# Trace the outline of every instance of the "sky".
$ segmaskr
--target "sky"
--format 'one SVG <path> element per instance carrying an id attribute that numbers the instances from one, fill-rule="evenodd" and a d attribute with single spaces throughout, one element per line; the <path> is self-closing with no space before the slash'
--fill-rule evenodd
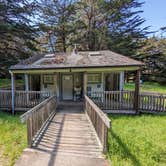
<path id="1" fill-rule="evenodd" d="M 143 25 L 144 26 L 151 26 L 149 30 L 152 31 L 156 31 L 160 29 L 162 27 L 166 26 L 166 0 L 144 0 L 145 2 L 146 3 L 142 6 L 142 10 L 145 11 L 141 14 L 142 16 L 146 21 Z"/>

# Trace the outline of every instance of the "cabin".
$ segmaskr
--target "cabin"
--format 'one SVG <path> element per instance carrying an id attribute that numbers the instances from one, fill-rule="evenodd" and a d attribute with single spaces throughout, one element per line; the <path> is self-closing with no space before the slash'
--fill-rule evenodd
<path id="1" fill-rule="evenodd" d="M 140 75 L 140 69 L 143 64 L 141 62 L 134 60 L 130 58 L 108 50 L 96 51 L 79 51 L 75 50 L 70 53 L 59 53 L 43 55 L 36 55 L 24 60 L 17 64 L 13 66 L 11 66 L 9 70 L 11 75 L 13 103 L 14 103 L 15 87 L 15 76 L 17 75 L 24 74 L 25 78 L 25 91 L 28 92 L 33 91 L 46 92 L 53 92 L 57 97 L 57 101 L 74 101 L 72 102 L 82 101 L 84 97 L 84 94 L 95 92 L 108 91 L 122 91 L 124 82 L 124 72 L 129 71 L 135 71 L 135 74 L 138 78 L 136 82 L 136 90 L 138 94 L 139 79 Z M 14 110 L 14 104 L 12 108 Z"/>

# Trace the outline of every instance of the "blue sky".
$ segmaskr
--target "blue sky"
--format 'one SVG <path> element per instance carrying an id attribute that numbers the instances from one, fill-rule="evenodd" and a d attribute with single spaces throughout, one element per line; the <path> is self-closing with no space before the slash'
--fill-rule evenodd
<path id="1" fill-rule="evenodd" d="M 155 31 L 160 29 L 160 27 L 166 26 L 166 0 L 144 0 L 145 2 L 145 3 L 142 7 L 142 8 L 144 12 L 142 15 L 142 17 L 146 19 L 146 23 L 145 21 L 144 26 L 151 26 L 150 29 L 150 31 Z"/>

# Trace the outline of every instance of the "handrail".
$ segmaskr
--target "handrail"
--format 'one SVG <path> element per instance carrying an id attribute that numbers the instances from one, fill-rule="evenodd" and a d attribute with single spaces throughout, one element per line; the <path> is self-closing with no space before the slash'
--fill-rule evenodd
<path id="1" fill-rule="evenodd" d="M 97 112 L 107 127 L 110 128 L 110 120 L 102 110 L 92 101 L 89 97 L 85 95 L 85 98 L 90 104 L 94 109 L 96 112 L 96 114 Z"/>
<path id="2" fill-rule="evenodd" d="M 103 152 L 106 152 L 108 149 L 108 130 L 111 126 L 111 122 L 110 120 L 103 112 L 89 97 L 85 95 L 85 110 L 91 121 L 93 125 L 93 126 L 95 129 L 101 144 L 103 147 Z"/>
<path id="3" fill-rule="evenodd" d="M 56 105 L 57 105 L 56 101 L 56 97 L 54 96 L 52 96 L 39 104 L 25 113 L 21 116 L 20 115 L 20 119 L 22 123 L 26 121 L 27 125 L 27 134 L 28 146 L 31 147 L 33 143 L 34 139 L 38 132 L 42 127 L 50 116 L 54 114 L 56 110 Z"/>
<path id="4" fill-rule="evenodd" d="M 55 96 L 51 96 L 51 97 L 45 100 L 39 104 L 28 111 L 24 113 L 24 114 L 20 116 L 21 123 L 24 123 L 34 111 L 37 111 L 47 103 L 54 98 L 55 98 Z"/>

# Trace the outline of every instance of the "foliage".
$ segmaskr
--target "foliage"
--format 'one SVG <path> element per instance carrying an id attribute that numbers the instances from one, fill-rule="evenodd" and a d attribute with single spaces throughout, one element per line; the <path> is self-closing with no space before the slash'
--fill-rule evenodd
<path id="1" fill-rule="evenodd" d="M 74 4 L 73 6 L 74 1 L 70 0 L 66 1 L 67 0 L 48 1 L 43 0 L 37 5 L 39 6 L 40 18 L 41 18 L 39 24 L 40 29 L 44 32 L 43 36 L 44 35 L 46 39 L 46 43 L 44 44 L 50 43 L 49 49 L 51 45 L 52 52 L 53 51 L 57 51 L 66 52 L 67 47 L 71 44 L 69 40 L 69 36 L 73 34 L 75 30 L 73 25 L 74 23 L 74 15 L 76 14 L 76 10 Z"/>
<path id="2" fill-rule="evenodd" d="M 7 72 L 9 66 L 16 63 L 21 59 L 23 59 L 29 56 L 30 55 L 32 50 L 35 50 L 34 44 L 35 38 L 36 37 L 35 30 L 32 24 L 31 20 L 33 16 L 34 3 L 33 2 L 29 2 L 26 0 L 21 0 L 23 1 L 18 0 L 12 1 L 14 0 L 4 0 L 0 1 L 0 65 L 1 69 L 0 72 L 0 76 L 6 76 Z"/>
<path id="3" fill-rule="evenodd" d="M 10 114 L 6 113 L 0 112 L 0 162 L 1 164 L 6 166 L 10 165 L 14 165 L 15 160 L 19 157 L 21 153 L 26 146 L 26 129 L 25 125 L 21 124 L 19 121 L 19 115 L 14 116 Z"/>
<path id="4" fill-rule="evenodd" d="M 134 165 L 137 166 L 162 165 L 164 166 L 166 162 L 166 136 L 165 132 L 166 128 L 166 120 L 165 116 L 153 115 L 130 116 L 128 115 L 111 115 L 109 116 L 112 121 L 112 128 L 110 132 L 109 133 L 109 150 L 108 157 L 111 159 L 112 165 L 117 166 L 123 165 L 130 166 Z"/>
<path id="5" fill-rule="evenodd" d="M 162 93 L 166 94 L 166 86 L 162 85 L 158 84 L 160 83 L 154 82 L 143 82 L 140 87 L 140 90 L 143 91 L 154 92 L 158 93 Z M 126 90 L 134 90 L 135 86 L 135 84 L 133 83 L 125 83 L 124 88 Z"/>
<path id="6" fill-rule="evenodd" d="M 54 38 L 55 46 L 58 46 L 58 48 L 62 48 L 60 50 L 65 52 L 71 45 L 75 43 L 79 44 L 79 48 L 82 50 L 93 50 L 110 49 L 114 51 L 122 53 L 126 55 L 132 55 L 140 45 L 139 46 L 138 42 L 141 38 L 145 37 L 147 28 L 140 28 L 140 26 L 145 21 L 139 15 L 142 11 L 138 9 L 144 4 L 135 0 L 118 0 L 113 1 L 97 0 L 92 0 L 88 1 L 84 0 L 72 0 L 62 1 L 58 0 L 56 1 L 41 1 L 40 5 L 41 13 L 40 19 L 41 29 L 49 34 L 49 30 L 51 29 L 52 35 Z"/>
<path id="7" fill-rule="evenodd" d="M 0 79 L 0 88 L 11 88 L 11 80 L 6 78 L 7 79 Z M 24 80 L 20 80 L 22 79 L 18 80 L 18 78 L 16 81 L 16 85 L 19 86 L 24 85 Z"/>
<path id="8" fill-rule="evenodd" d="M 164 84 L 165 83 L 166 83 L 166 45 L 166 40 L 165 38 L 155 37 L 156 36 L 152 37 L 142 41 L 142 42 L 144 46 L 140 49 L 139 49 L 137 53 L 136 58 L 141 60 L 146 64 L 143 70 L 143 75 L 145 80 L 154 81 L 156 81 Z"/>

